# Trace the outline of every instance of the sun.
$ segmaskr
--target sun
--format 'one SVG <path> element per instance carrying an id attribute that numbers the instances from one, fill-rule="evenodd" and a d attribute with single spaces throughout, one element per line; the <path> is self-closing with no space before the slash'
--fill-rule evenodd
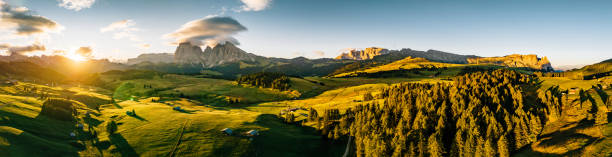
<path id="1" fill-rule="evenodd" d="M 78 62 L 82 62 L 87 60 L 87 58 L 81 55 L 74 53 L 69 53 L 71 54 L 67 54 L 63 56 L 71 60 Z"/>

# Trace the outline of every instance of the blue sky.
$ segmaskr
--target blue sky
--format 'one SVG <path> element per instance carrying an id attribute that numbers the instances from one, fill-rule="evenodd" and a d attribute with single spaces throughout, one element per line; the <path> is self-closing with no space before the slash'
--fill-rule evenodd
<path id="1" fill-rule="evenodd" d="M 572 1 L 568 0 L 510 1 L 479 1 L 367 0 L 222 0 L 58 0 L 3 0 L 12 6 L 24 6 L 37 15 L 43 16 L 63 26 L 61 31 L 49 33 L 45 36 L 6 38 L 0 38 L 0 44 L 27 45 L 33 42 L 41 42 L 50 50 L 73 51 L 82 46 L 92 47 L 94 57 L 122 59 L 131 58 L 143 53 L 174 52 L 175 46 L 171 45 L 172 39 L 164 38 L 164 35 L 175 32 L 185 23 L 214 15 L 233 18 L 248 29 L 231 35 L 240 42 L 239 47 L 249 52 L 264 56 L 289 58 L 304 56 L 311 58 L 336 57 L 345 48 L 362 48 L 375 46 L 393 49 L 410 48 L 418 50 L 433 49 L 462 54 L 472 54 L 482 56 L 501 56 L 514 53 L 546 56 L 555 65 L 592 64 L 612 57 L 612 8 L 612 1 Z M 121 20 L 131 20 L 129 36 L 118 39 L 113 36 L 123 30 L 118 30 L 102 32 L 101 29 Z M 92 1 L 91 6 L 76 9 L 58 6 L 63 1 Z M 259 8 L 243 9 L 249 6 L 246 1 L 253 1 L 252 5 L 260 4 Z M 325 52 L 322 56 L 315 51 Z M 130 40 L 131 35 L 138 40 Z M 151 45 L 147 49 L 142 46 Z"/>

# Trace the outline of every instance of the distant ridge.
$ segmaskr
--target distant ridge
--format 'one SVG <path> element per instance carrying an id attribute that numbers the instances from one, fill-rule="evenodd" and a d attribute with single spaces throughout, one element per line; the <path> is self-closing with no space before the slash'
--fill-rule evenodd
<path id="1" fill-rule="evenodd" d="M 513 67 L 525 67 L 539 70 L 548 71 L 554 71 L 550 63 L 546 57 L 539 58 L 534 54 L 527 55 L 513 54 L 502 57 L 495 57 L 473 58 L 469 58 L 468 61 L 471 64 L 493 64 L 502 66 Z"/>
<path id="2" fill-rule="evenodd" d="M 371 48 L 367 48 L 364 50 L 354 50 L 354 49 L 347 52 L 341 54 L 334 59 L 342 59 L 361 60 L 365 60 L 374 58 L 374 57 L 379 55 L 386 54 L 390 51 L 387 49 L 376 47 L 369 47 Z"/>
<path id="3" fill-rule="evenodd" d="M 356 50 L 352 50 L 348 52 L 339 55 L 335 59 L 363 60 L 374 60 L 390 62 L 403 59 L 407 57 L 424 58 L 428 60 L 433 61 L 447 63 L 453 63 L 466 64 L 468 58 L 477 58 L 480 56 L 470 55 L 462 55 L 451 53 L 435 50 L 419 51 L 406 48 L 399 50 L 390 50 L 382 48 L 375 47 L 371 47 L 361 51 Z"/>
<path id="4" fill-rule="evenodd" d="M 127 63 L 128 65 L 132 65 L 141 63 L 145 62 L 160 63 L 170 63 L 174 62 L 174 54 L 170 53 L 145 53 L 147 54 L 142 54 L 135 58 L 132 58 L 128 59 Z"/>

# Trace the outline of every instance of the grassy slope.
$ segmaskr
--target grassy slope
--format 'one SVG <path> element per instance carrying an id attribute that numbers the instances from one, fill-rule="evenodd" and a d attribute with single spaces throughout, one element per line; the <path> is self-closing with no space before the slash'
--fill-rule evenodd
<path id="1" fill-rule="evenodd" d="M 353 76 L 357 74 L 355 73 L 375 73 L 379 72 L 395 70 L 404 69 L 409 69 L 420 68 L 424 66 L 431 66 L 440 68 L 445 67 L 455 67 L 466 66 L 461 64 L 442 63 L 436 62 L 432 62 L 422 58 L 417 58 L 407 57 L 407 58 L 400 60 L 387 64 L 379 66 L 373 67 L 367 69 L 344 73 L 334 75 L 334 77 L 340 77 Z"/>
<path id="2" fill-rule="evenodd" d="M 106 119 L 115 119 L 119 124 L 118 134 L 120 140 L 113 141 L 113 138 L 107 138 L 113 143 L 122 143 L 119 141 L 125 141 L 123 145 L 110 146 L 107 153 L 124 155 L 135 154 L 146 156 L 192 156 L 242 156 L 247 154 L 269 156 L 298 156 L 325 155 L 326 151 L 320 152 L 312 151 L 323 147 L 320 138 L 311 130 L 282 123 L 272 115 L 242 109 L 220 108 L 210 108 L 183 100 L 161 103 L 126 101 L 118 104 L 121 108 L 112 105 L 104 106 L 102 113 Z M 260 130 L 262 135 L 251 139 L 240 134 L 252 129 Z M 234 129 L 235 135 L 228 136 L 218 131 L 224 128 Z M 125 115 L 125 112 L 134 109 L 139 118 Z M 172 106 L 181 106 L 186 112 L 173 111 Z M 100 140 L 108 140 L 103 136 Z M 113 152 L 115 148 L 120 153 Z"/>
<path id="3" fill-rule="evenodd" d="M 108 81 L 116 87 L 114 94 L 114 99 L 125 100 L 129 99 L 133 96 L 141 97 L 145 98 L 149 96 L 154 96 L 158 95 L 165 96 L 172 96 L 177 97 L 182 94 L 193 99 L 199 100 L 205 103 L 214 104 L 225 104 L 224 100 L 227 97 L 240 98 L 242 102 L 247 104 L 268 101 L 274 101 L 288 99 L 296 96 L 289 92 L 258 88 L 247 87 L 236 85 L 234 81 L 206 78 L 198 78 L 187 76 L 167 74 L 162 77 L 155 77 L 151 79 L 137 79 L 122 81 Z M 144 85 L 151 85 L 153 88 L 144 88 Z M 110 78 L 104 78 L 108 80 L 113 80 Z"/>
<path id="4" fill-rule="evenodd" d="M 588 118 L 588 111 L 592 108 L 587 105 L 580 107 L 579 101 L 573 101 L 579 98 L 577 95 L 569 95 L 569 99 L 571 103 L 563 107 L 563 114 L 560 120 L 545 125 L 544 129 L 539 139 L 531 145 L 516 152 L 515 156 L 612 156 L 612 123 L 599 125 L 593 124 L 593 121 Z M 610 121 L 612 115 L 609 109 L 605 105 L 598 94 L 594 90 L 589 90 L 589 92 L 597 104 L 599 110 L 607 111 L 607 119 Z M 612 95 L 612 89 L 607 89 L 606 92 L 608 95 Z"/>
<path id="5" fill-rule="evenodd" d="M 0 106 L 0 121 L 0 156 L 39 156 L 43 153 L 73 156 L 101 155 L 106 156 L 131 155 L 154 156 L 242 156 L 247 155 L 270 156 L 339 156 L 344 146 L 330 144 L 322 140 L 311 127 L 300 127 L 283 123 L 274 116 L 281 110 L 291 107 L 314 107 L 321 115 L 323 109 L 336 108 L 344 109 L 362 103 L 363 93 L 377 91 L 394 83 L 409 81 L 430 82 L 445 82 L 439 79 L 399 78 L 373 79 L 369 78 L 331 78 L 307 77 L 305 78 L 292 78 L 292 89 L 300 91 L 305 99 L 268 102 L 241 108 L 210 106 L 193 101 L 178 99 L 161 103 L 152 102 L 148 99 L 121 102 L 115 105 L 110 104 L 101 106 L 101 115 L 88 120 L 98 133 L 98 144 L 94 144 L 93 139 L 83 139 L 79 141 L 85 148 L 78 149 L 70 145 L 69 132 L 75 130 L 74 125 L 47 119 L 43 116 L 38 116 L 41 102 L 35 99 L 36 94 L 20 92 L 19 87 L 1 87 L 0 93 L 21 96 L 0 95 L 0 101 L 21 102 L 7 107 Z M 175 76 L 178 78 L 172 79 L 131 80 L 135 83 L 140 83 L 138 91 L 144 92 L 143 83 L 151 84 L 155 87 L 168 84 L 172 90 L 177 89 L 186 93 L 198 93 L 204 91 L 228 91 L 222 94 L 232 93 L 226 88 L 246 88 L 242 90 L 259 92 L 264 89 L 233 86 L 232 81 L 195 78 L 184 76 Z M 112 91 L 72 87 L 47 87 L 35 84 L 39 88 L 49 89 L 58 95 L 78 93 L 94 103 L 102 103 L 108 100 Z M 592 141 L 579 139 L 577 146 L 582 147 L 589 153 L 599 153 L 610 146 L 609 138 L 610 128 L 608 124 L 603 134 L 593 135 L 593 128 L 587 128 L 586 134 L 597 139 Z M 564 139 L 558 126 L 580 133 L 580 129 L 570 129 L 583 124 L 568 120 L 563 123 L 547 125 L 547 133 L 556 138 Z M 262 130 L 261 135 L 251 140 L 247 137 L 222 135 L 219 130 L 227 127 L 232 128 L 238 133 L 254 129 Z M 118 134 L 110 136 L 104 131 L 104 122 L 112 119 L 120 123 Z M 531 151 L 520 152 L 528 155 L 551 155 L 540 149 L 541 145 L 537 143 Z M 255 96 L 260 93 L 243 93 L 246 91 L 234 91 L 247 97 Z M 125 111 L 136 110 L 137 116 L 126 116 Z M 575 142 L 562 142 L 551 145 L 557 147 L 574 143 Z M 171 107 L 179 105 L 185 112 L 174 111 Z M 544 85 L 558 83 L 545 79 Z M 42 151 L 28 151 L 33 146 Z M 176 89 L 169 85 L 177 85 Z M 300 116 L 298 120 L 306 117 Z M 316 125 L 307 123 L 310 126 Z"/>
<path id="6" fill-rule="evenodd" d="M 38 156 L 42 155 L 51 156 L 78 156 L 79 152 L 87 152 L 80 147 L 74 147 L 74 140 L 69 136 L 70 132 L 78 132 L 74 122 L 61 121 L 52 119 L 39 114 L 43 102 L 33 97 L 15 96 L 0 94 L 0 102 L 3 102 L 0 106 L 0 156 Z M 78 108 L 79 113 L 83 113 L 90 110 L 84 104 L 80 104 Z"/>
<path id="7" fill-rule="evenodd" d="M 542 87 L 547 88 L 556 85 L 560 86 L 561 89 L 579 88 L 584 89 L 590 89 L 593 85 L 597 85 L 599 82 L 596 80 L 575 80 L 563 77 L 541 77 L 540 79 L 545 82 L 542 83 Z"/>
<path id="8" fill-rule="evenodd" d="M 437 83 L 438 82 L 448 82 L 448 81 L 436 79 L 421 79 L 423 80 L 415 79 L 402 79 L 401 81 L 393 79 L 387 79 L 386 82 L 382 82 L 378 83 L 374 81 L 370 84 L 365 84 L 350 86 L 339 86 L 331 90 L 326 91 L 319 95 L 310 98 L 299 100 L 292 100 L 273 102 L 262 103 L 255 106 L 248 107 L 249 110 L 270 114 L 277 114 L 284 109 L 296 107 L 309 108 L 311 107 L 316 109 L 321 115 L 325 109 L 330 109 L 337 108 L 342 110 L 353 107 L 359 104 L 368 103 L 363 101 L 363 95 L 369 92 L 375 95 L 383 88 L 391 86 L 396 83 L 405 82 Z M 344 78 L 340 80 L 349 80 L 362 79 L 364 78 Z M 328 83 L 332 81 L 341 81 L 337 79 L 328 79 Z M 296 120 L 307 118 L 303 116 L 300 116 Z M 307 111 L 300 110 L 299 113 L 307 113 Z M 381 81 L 386 79 L 377 79 Z"/>
<path id="9" fill-rule="evenodd" d="M 77 131 L 74 123 L 64 122 L 49 119 L 44 116 L 37 116 L 40 111 L 41 102 L 35 98 L 37 94 L 27 93 L 19 93 L 20 85 L 14 87 L 3 87 L 4 92 L 10 91 L 21 96 L 0 95 L 0 101 L 13 103 L 18 105 L 6 105 L 0 106 L 0 115 L 2 122 L 0 126 L 0 156 L 44 156 L 49 155 L 60 156 L 132 156 L 136 155 L 149 156 L 241 156 L 249 155 L 268 156 L 338 156 L 341 149 L 323 142 L 314 130 L 293 125 L 284 124 L 273 115 L 250 111 L 246 109 L 226 107 L 214 107 L 183 99 L 168 101 L 161 103 L 151 102 L 149 98 L 138 101 L 123 101 L 115 105 L 111 104 L 102 105 L 100 114 L 95 114 L 90 118 L 85 117 L 82 111 L 79 116 L 79 123 L 85 124 L 85 129 Z M 46 87 L 55 92 L 70 90 L 93 97 L 101 96 L 86 89 L 73 87 L 68 88 L 52 87 Z M 118 134 L 110 135 L 104 131 L 106 122 L 112 119 L 118 123 Z M 252 139 L 239 135 L 251 129 L 257 129 L 261 131 L 261 135 Z M 226 127 L 234 129 L 237 135 L 227 136 L 218 131 Z M 78 140 L 69 137 L 69 133 L 74 131 L 79 132 Z M 137 116 L 126 116 L 126 111 L 136 110 Z M 180 106 L 184 109 L 183 113 L 171 109 L 175 106 Z M 88 128 L 90 125 L 98 133 L 96 137 Z M 79 143 L 79 147 L 73 147 L 71 143 Z M 34 85 L 40 88 L 45 88 L 41 85 Z"/>

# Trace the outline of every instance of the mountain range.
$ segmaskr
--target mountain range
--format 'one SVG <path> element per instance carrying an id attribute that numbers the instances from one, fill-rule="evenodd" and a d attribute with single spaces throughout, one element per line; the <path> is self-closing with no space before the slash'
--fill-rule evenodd
<path id="1" fill-rule="evenodd" d="M 200 46 L 194 45 L 188 42 L 179 44 L 175 52 L 174 59 L 175 62 L 181 64 L 199 64 L 203 66 L 208 68 L 230 62 L 239 61 L 254 61 L 257 59 L 262 57 L 246 52 L 236 46 L 230 42 L 227 42 L 223 44 L 218 44 L 213 47 L 207 46 L 203 52 Z"/>
<path id="2" fill-rule="evenodd" d="M 361 50 L 352 50 L 333 59 L 329 58 L 311 59 L 300 57 L 290 59 L 259 56 L 245 51 L 229 42 L 211 47 L 207 45 L 204 50 L 199 46 L 188 43 L 182 43 L 177 46 L 174 54 L 166 53 L 142 54 L 135 58 L 128 59 L 127 64 L 114 63 L 107 60 L 92 60 L 78 67 L 88 67 L 86 71 L 78 71 L 85 68 L 75 68 L 73 61 L 60 56 L 34 56 L 30 57 L 20 55 L 0 56 L 0 61 L 9 62 L 18 62 L 22 61 L 29 62 L 51 69 L 68 76 L 78 74 L 103 72 L 110 70 L 138 69 L 145 70 L 151 70 L 170 73 L 189 74 L 203 74 L 222 78 L 233 79 L 241 75 L 264 71 L 271 72 L 279 72 L 294 76 L 329 76 L 359 70 L 391 63 L 408 57 L 421 58 L 434 62 L 461 64 L 492 64 L 511 67 L 524 67 L 551 72 L 552 68 L 546 57 L 540 58 L 534 55 L 511 55 L 503 57 L 483 57 L 472 55 L 463 55 L 434 50 L 420 51 L 406 48 L 398 50 L 393 50 L 377 47 L 372 47 Z"/>

